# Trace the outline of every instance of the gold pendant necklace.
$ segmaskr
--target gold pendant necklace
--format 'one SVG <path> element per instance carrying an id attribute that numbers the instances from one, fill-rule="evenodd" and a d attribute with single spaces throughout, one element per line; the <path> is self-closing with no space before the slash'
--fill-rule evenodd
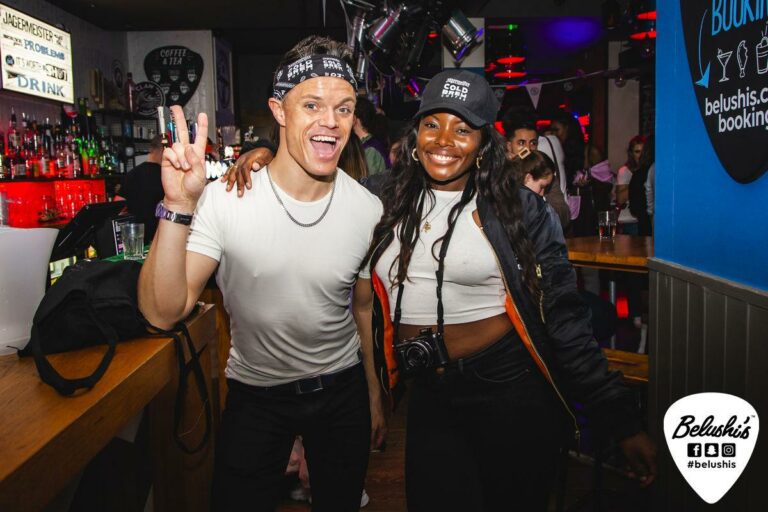
<path id="1" fill-rule="evenodd" d="M 461 199 L 461 194 L 457 194 L 457 198 L 452 199 L 441 208 L 437 213 L 432 216 L 432 220 L 434 220 L 449 206 L 456 203 L 457 199 Z M 432 228 L 431 224 L 429 220 L 425 220 L 422 230 L 424 233 L 428 233 Z"/>

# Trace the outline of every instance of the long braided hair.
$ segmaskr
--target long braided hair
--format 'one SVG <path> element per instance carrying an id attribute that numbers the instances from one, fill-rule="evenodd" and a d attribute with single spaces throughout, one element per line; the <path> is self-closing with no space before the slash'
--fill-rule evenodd
<path id="1" fill-rule="evenodd" d="M 392 178 L 383 186 L 381 196 L 384 212 L 374 231 L 371 246 L 363 264 L 369 262 L 373 269 L 384 251 L 394 240 L 396 228 L 401 245 L 400 253 L 389 269 L 390 280 L 394 287 L 406 281 L 408 267 L 419 235 L 424 204 L 428 200 L 434 209 L 435 201 L 428 177 L 420 162 L 414 160 L 411 155 L 417 144 L 417 133 L 420 120 L 416 120 L 403 139 L 392 169 Z M 448 217 L 449 231 L 455 223 L 460 210 L 477 194 L 490 204 L 502 224 L 523 271 L 524 282 L 531 293 L 538 294 L 538 288 L 534 250 L 524 227 L 522 204 L 518 195 L 519 184 L 506 168 L 507 163 L 504 140 L 491 125 L 481 128 L 481 142 L 478 155 L 481 159 L 479 168 L 473 168 L 461 199 L 450 211 Z M 434 246 L 431 254 L 436 254 Z M 435 244 L 441 243 L 442 237 Z"/>

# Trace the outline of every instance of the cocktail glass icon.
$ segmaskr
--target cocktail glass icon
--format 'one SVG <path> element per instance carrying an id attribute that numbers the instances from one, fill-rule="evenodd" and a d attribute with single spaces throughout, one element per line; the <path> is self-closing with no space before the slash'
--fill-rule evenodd
<path id="1" fill-rule="evenodd" d="M 729 61 L 732 55 L 733 51 L 724 52 L 720 49 L 718 49 L 717 58 L 721 65 L 722 69 L 722 77 L 718 82 L 724 82 L 729 80 L 726 74 L 726 68 Z"/>

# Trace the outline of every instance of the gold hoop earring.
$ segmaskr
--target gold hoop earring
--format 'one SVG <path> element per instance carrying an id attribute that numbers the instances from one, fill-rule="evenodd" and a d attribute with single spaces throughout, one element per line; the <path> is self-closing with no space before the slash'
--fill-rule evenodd
<path id="1" fill-rule="evenodd" d="M 483 158 L 484 157 L 480 156 L 476 158 L 476 166 L 479 170 L 480 169 Z"/>
<path id="2" fill-rule="evenodd" d="M 413 160 L 417 162 L 421 162 L 420 161 L 417 155 L 417 150 L 415 147 L 412 151 L 411 155 Z"/>

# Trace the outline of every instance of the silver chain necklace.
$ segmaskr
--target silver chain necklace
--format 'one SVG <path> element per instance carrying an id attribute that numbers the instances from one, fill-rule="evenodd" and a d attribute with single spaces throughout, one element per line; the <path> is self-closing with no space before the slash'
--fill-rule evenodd
<path id="1" fill-rule="evenodd" d="M 278 202 L 292 222 L 301 227 L 307 228 L 312 227 L 321 222 L 328 212 L 334 196 L 336 184 L 336 177 L 334 173 L 333 185 L 329 200 L 324 210 L 318 219 L 310 223 L 303 223 L 297 220 L 288 210 L 286 206 L 281 199 L 271 178 L 268 168 L 267 167 L 266 172 L 270 186 Z"/>

